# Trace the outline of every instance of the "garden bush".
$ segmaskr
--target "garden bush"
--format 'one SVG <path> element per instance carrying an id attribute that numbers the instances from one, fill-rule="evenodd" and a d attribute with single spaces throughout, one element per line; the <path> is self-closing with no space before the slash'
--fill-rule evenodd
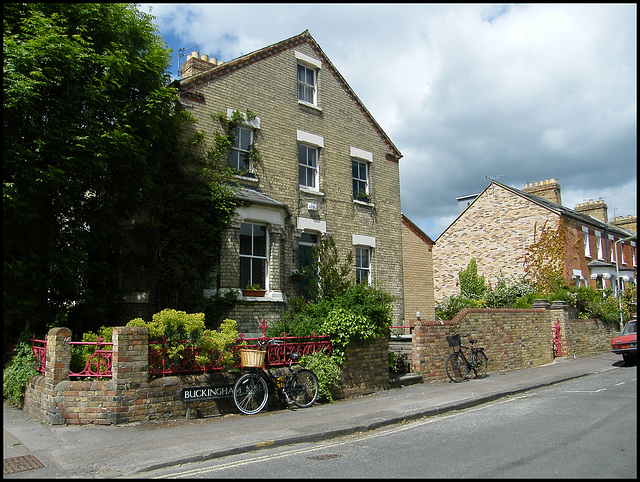
<path id="1" fill-rule="evenodd" d="M 3 370 L 3 398 L 12 404 L 21 407 L 24 401 L 26 385 L 32 377 L 38 375 L 37 369 L 37 361 L 33 353 L 30 343 L 28 341 L 20 340 L 14 350 L 14 354 L 10 362 Z"/>
<path id="2" fill-rule="evenodd" d="M 327 352 L 323 349 L 312 354 L 302 356 L 299 361 L 299 365 L 313 371 L 318 378 L 319 384 L 319 400 L 324 401 L 333 402 L 332 388 L 337 386 L 342 372 L 341 368 Z"/>

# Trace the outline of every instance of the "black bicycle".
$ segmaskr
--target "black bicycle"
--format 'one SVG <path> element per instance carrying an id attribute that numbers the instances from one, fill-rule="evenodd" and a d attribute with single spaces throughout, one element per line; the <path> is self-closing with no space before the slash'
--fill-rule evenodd
<path id="1" fill-rule="evenodd" d="M 249 415 L 258 413 L 266 406 L 269 398 L 269 385 L 275 386 L 277 395 L 289 405 L 292 404 L 300 408 L 306 408 L 312 406 L 318 397 L 319 389 L 318 377 L 311 370 L 303 368 L 293 369 L 292 364 L 300 358 L 300 353 L 294 352 L 288 353 L 284 356 L 289 362 L 287 374 L 282 376 L 274 376 L 268 365 L 268 357 L 264 370 L 262 369 L 264 358 L 266 354 L 266 344 L 279 344 L 277 340 L 270 340 L 266 343 L 259 343 L 259 350 L 245 350 L 246 356 L 241 364 L 244 370 L 248 370 L 235 383 L 233 392 L 234 403 L 241 412 Z"/>
<path id="2" fill-rule="evenodd" d="M 461 346 L 461 338 L 470 336 L 468 334 L 464 335 L 456 334 L 446 337 L 449 344 L 455 350 L 447 357 L 446 364 L 446 372 L 451 381 L 458 383 L 466 379 L 469 369 L 474 371 L 476 378 L 483 378 L 486 376 L 488 360 L 483 348 L 474 346 L 478 341 L 474 339 L 469 339 L 471 347 Z M 470 353 L 469 360 L 464 354 L 463 349 L 467 349 Z"/>

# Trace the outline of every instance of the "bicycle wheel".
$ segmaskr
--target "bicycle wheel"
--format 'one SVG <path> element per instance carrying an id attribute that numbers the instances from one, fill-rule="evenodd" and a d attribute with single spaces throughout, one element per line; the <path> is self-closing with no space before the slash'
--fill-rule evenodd
<path id="1" fill-rule="evenodd" d="M 301 369 L 294 372 L 291 377 L 288 384 L 287 389 L 288 394 L 293 404 L 300 408 L 306 408 L 312 406 L 315 402 L 318 396 L 319 390 L 319 383 L 316 375 L 310 369 Z"/>
<path id="2" fill-rule="evenodd" d="M 475 364 L 474 371 L 477 378 L 483 378 L 486 376 L 488 361 L 487 357 L 483 351 L 478 350 L 475 354 Z"/>
<path id="3" fill-rule="evenodd" d="M 462 382 L 466 377 L 468 370 L 466 362 L 462 356 L 456 352 L 454 352 L 447 357 L 446 364 L 446 373 L 450 380 L 456 383 Z"/>
<path id="4" fill-rule="evenodd" d="M 269 396 L 267 383 L 263 376 L 257 373 L 248 373 L 241 376 L 236 382 L 234 386 L 233 393 L 234 403 L 241 412 L 249 415 L 258 413 L 266 406 Z"/>

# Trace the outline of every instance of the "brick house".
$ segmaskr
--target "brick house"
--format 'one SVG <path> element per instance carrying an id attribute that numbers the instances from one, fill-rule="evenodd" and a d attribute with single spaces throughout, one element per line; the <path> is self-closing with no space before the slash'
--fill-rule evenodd
<path id="1" fill-rule="evenodd" d="M 309 33 L 309 31 L 227 62 L 221 62 L 195 51 L 186 58 L 178 83 L 181 103 L 197 118 L 196 128 L 206 134 L 210 144 L 214 131 L 222 132 L 214 114 L 253 113 L 255 118 L 246 118 L 235 130 L 236 143 L 229 151 L 229 165 L 236 170 L 237 198 L 246 202 L 237 209 L 231 225 L 225 232 L 218 275 L 212 290 L 238 290 L 257 283 L 267 290 L 265 296 L 258 298 L 239 295 L 239 301 L 229 317 L 237 320 L 241 333 L 256 333 L 261 319 L 275 320 L 286 307 L 288 295 L 308 292 L 292 272 L 312 262 L 312 247 L 325 235 L 333 235 L 341 260 L 350 252 L 355 260 L 354 272 L 359 282 L 378 283 L 396 298 L 393 314 L 396 326 L 403 318 L 402 226 L 400 208 L 399 161 L 401 154 Z M 253 162 L 248 154 L 252 145 L 260 151 L 260 162 Z"/>
<path id="2" fill-rule="evenodd" d="M 404 288 L 405 326 L 413 326 L 416 320 L 435 320 L 435 314 L 433 272 L 433 252 L 434 241 L 404 215 L 402 215 L 403 266 L 404 278 Z"/>
<path id="3" fill-rule="evenodd" d="M 519 279 L 525 274 L 523 264 L 526 248 L 534 242 L 534 229 L 540 230 L 544 225 L 556 229 L 561 220 L 566 229 L 567 239 L 565 249 L 564 274 L 567 281 L 576 285 L 615 289 L 618 276 L 623 289 L 630 284 L 636 285 L 637 256 L 636 245 L 635 234 L 636 216 L 612 219 L 616 224 L 608 222 L 606 204 L 602 201 L 591 201 L 577 205 L 574 210 L 562 206 L 560 185 L 554 179 L 528 184 L 521 190 L 493 181 L 466 206 L 456 220 L 436 239 L 433 253 L 435 296 L 436 302 L 454 294 L 459 294 L 458 273 L 467 266 L 471 259 L 475 258 L 478 268 L 478 274 L 484 276 L 487 282 L 494 283 L 497 276 L 501 274 L 508 278 Z M 616 248 L 618 257 L 618 268 L 616 272 Z"/>

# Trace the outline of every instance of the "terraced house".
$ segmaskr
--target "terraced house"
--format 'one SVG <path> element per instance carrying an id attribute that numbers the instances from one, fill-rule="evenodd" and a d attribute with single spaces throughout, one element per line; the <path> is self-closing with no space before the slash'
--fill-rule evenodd
<path id="1" fill-rule="evenodd" d="M 179 86 L 181 103 L 197 118 L 197 128 L 211 137 L 221 129 L 215 117 L 219 112 L 230 117 L 235 113 L 244 113 L 244 118 L 234 130 L 235 143 L 229 151 L 228 164 L 236 171 L 237 199 L 244 201 L 226 232 L 217 279 L 211 290 L 241 290 L 250 285 L 258 285 L 266 291 L 262 297 L 241 295 L 230 317 L 236 319 L 243 333 L 256 333 L 261 319 L 274 320 L 285 309 L 288 296 L 308 293 L 296 276 L 296 271 L 312 262 L 312 247 L 324 236 L 332 234 L 342 260 L 351 252 L 354 260 L 353 270 L 359 282 L 376 283 L 395 296 L 394 323 L 399 325 L 403 317 L 402 225 L 400 212 L 399 161 L 401 154 L 309 33 L 301 34 L 227 62 L 193 52 L 182 65 Z M 259 160 L 250 153 L 259 151 Z"/>
<path id="2" fill-rule="evenodd" d="M 528 184 L 521 190 L 493 181 L 480 194 L 461 197 L 464 209 L 453 223 L 437 238 L 433 252 L 435 299 L 440 302 L 446 297 L 459 293 L 458 273 L 467 266 L 472 258 L 476 260 L 479 274 L 493 284 L 499 275 L 519 280 L 525 273 L 523 262 L 527 249 L 536 239 L 543 227 L 554 229 L 561 223 L 565 229 L 565 240 L 563 264 L 566 281 L 578 286 L 591 286 L 598 289 L 624 289 L 637 284 L 636 217 L 631 216 L 608 219 L 607 207 L 603 200 L 585 202 L 572 209 L 562 206 L 561 187 L 555 179 Z"/>

